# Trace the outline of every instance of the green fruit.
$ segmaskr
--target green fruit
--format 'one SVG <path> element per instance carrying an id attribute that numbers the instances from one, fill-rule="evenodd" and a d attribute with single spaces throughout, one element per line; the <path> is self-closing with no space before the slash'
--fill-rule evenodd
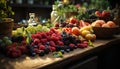
<path id="1" fill-rule="evenodd" d="M 37 28 L 41 29 L 42 27 L 43 26 L 39 24 L 38 26 L 37 24 Z"/>

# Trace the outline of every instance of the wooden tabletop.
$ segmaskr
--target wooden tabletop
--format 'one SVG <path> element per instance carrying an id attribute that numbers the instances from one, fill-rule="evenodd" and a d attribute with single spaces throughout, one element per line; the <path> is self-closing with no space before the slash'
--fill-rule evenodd
<path id="1" fill-rule="evenodd" d="M 88 54 L 102 50 L 102 49 L 107 47 L 112 44 L 116 43 L 120 43 L 120 36 L 118 36 L 112 39 L 102 40 L 96 40 L 94 43 L 94 47 L 89 47 L 82 49 L 79 48 L 75 50 L 68 53 L 65 53 L 62 58 L 54 58 L 53 54 L 51 53 L 42 57 L 41 57 L 38 55 L 34 57 L 31 57 L 24 55 L 18 58 L 14 59 L 2 56 L 1 54 L 0 56 L 0 69 L 32 69 L 41 68 L 45 68 L 49 67 L 49 69 L 52 68 L 56 67 L 57 69 L 57 66 L 62 65 L 67 62 L 71 62 L 71 61 L 79 58 L 79 59 L 83 57 Z"/>

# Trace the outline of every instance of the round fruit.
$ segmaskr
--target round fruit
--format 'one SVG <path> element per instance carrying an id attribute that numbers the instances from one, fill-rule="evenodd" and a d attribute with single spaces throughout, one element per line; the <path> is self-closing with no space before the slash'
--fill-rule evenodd
<path id="1" fill-rule="evenodd" d="M 112 28 L 116 26 L 116 24 L 112 21 L 108 21 L 107 24 Z"/>
<path id="2" fill-rule="evenodd" d="M 72 34 L 79 35 L 79 28 L 77 27 L 73 27 L 72 30 Z"/>
<path id="3" fill-rule="evenodd" d="M 111 27 L 107 24 L 103 24 L 102 27 L 110 28 Z"/>
<path id="4" fill-rule="evenodd" d="M 94 41 L 96 39 L 96 35 L 94 34 L 88 34 L 84 37 L 88 40 L 90 40 Z"/>
<path id="5" fill-rule="evenodd" d="M 96 19 L 95 24 L 99 24 L 101 26 L 106 23 L 105 22 L 104 20 L 97 20 Z"/>
<path id="6" fill-rule="evenodd" d="M 91 26 L 96 27 L 100 27 L 102 26 L 98 23 L 95 22 L 91 24 Z"/>
<path id="7" fill-rule="evenodd" d="M 86 35 L 91 33 L 91 32 L 87 30 L 83 30 L 81 33 L 82 36 L 86 36 Z"/>

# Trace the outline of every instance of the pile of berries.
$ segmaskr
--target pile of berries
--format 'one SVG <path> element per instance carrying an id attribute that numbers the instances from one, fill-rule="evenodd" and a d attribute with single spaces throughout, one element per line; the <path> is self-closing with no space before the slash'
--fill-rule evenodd
<path id="1" fill-rule="evenodd" d="M 73 49 L 82 48 L 86 48 L 88 46 L 88 42 L 86 41 L 84 41 L 80 40 L 73 36 L 65 32 L 61 32 L 63 33 L 57 31 L 56 29 L 52 28 L 51 27 L 50 31 L 46 32 L 38 32 L 35 34 L 31 34 L 31 38 L 30 36 L 31 39 L 29 44 L 27 44 L 26 39 L 27 41 L 26 37 L 20 36 L 14 36 L 10 38 L 10 39 L 12 43 L 8 45 L 4 46 L 5 50 L 5 54 L 9 57 L 16 58 L 22 56 L 20 55 L 26 54 L 30 56 L 34 56 L 36 55 L 43 56 L 50 53 L 51 52 L 53 52 L 54 55 L 58 54 L 62 54 L 60 56 L 66 52 L 69 52 L 75 50 Z M 1 44 L 0 46 L 1 48 Z M 55 53 L 56 52 L 58 53 Z"/>

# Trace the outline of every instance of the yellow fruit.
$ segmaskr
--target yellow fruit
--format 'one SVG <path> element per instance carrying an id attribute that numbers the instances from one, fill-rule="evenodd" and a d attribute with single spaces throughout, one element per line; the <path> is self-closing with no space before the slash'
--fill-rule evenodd
<path id="1" fill-rule="evenodd" d="M 13 30 L 12 33 L 13 36 L 16 36 L 17 35 L 17 31 L 15 30 Z"/>
<path id="2" fill-rule="evenodd" d="M 94 41 L 96 39 L 96 35 L 94 34 L 88 34 L 84 37 L 88 40 L 90 40 Z"/>
<path id="3" fill-rule="evenodd" d="M 80 29 L 80 33 L 81 32 L 84 30 L 88 30 L 89 32 L 92 28 L 92 26 L 88 25 L 90 26 L 86 26 Z"/>
<path id="4" fill-rule="evenodd" d="M 91 32 L 87 30 L 83 30 L 81 33 L 82 36 L 86 36 L 86 35 L 91 33 Z"/>

